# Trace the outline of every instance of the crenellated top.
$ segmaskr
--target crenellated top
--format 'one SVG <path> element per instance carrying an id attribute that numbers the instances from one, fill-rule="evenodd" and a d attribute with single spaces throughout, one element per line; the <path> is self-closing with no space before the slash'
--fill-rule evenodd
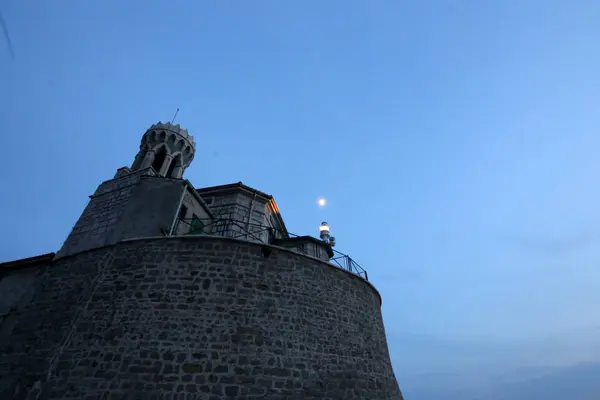
<path id="1" fill-rule="evenodd" d="M 193 136 L 189 134 L 188 129 L 181 128 L 179 124 L 174 125 L 169 122 L 164 123 L 160 121 L 157 123 L 152 125 L 146 132 L 146 133 L 154 131 L 168 131 L 177 134 L 183 138 L 187 140 L 191 147 L 195 149 L 195 142 Z"/>
<path id="2" fill-rule="evenodd" d="M 174 125 L 169 122 L 164 123 L 159 121 L 159 122 L 150 126 L 143 135 L 138 152 L 131 168 L 132 171 L 152 167 L 159 176 L 175 178 L 181 178 L 185 169 L 189 166 L 194 157 L 195 151 L 195 142 L 193 137 L 186 129 L 181 128 L 179 124 Z"/>

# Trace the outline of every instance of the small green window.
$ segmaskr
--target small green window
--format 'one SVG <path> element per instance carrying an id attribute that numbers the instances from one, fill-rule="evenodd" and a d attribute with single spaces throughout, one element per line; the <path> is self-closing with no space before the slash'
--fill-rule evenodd
<path id="1" fill-rule="evenodd" d="M 196 216 L 194 214 L 191 220 L 189 235 L 190 234 L 201 234 L 203 233 L 204 225 L 200 219 Z"/>

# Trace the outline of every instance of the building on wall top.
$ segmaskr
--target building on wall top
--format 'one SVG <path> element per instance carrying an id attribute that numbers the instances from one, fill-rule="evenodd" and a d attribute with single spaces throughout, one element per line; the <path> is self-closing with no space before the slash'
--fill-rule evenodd
<path id="1" fill-rule="evenodd" d="M 258 241 L 294 250 L 327 261 L 336 261 L 332 247 L 333 243 L 310 236 L 295 236 L 288 232 L 275 199 L 270 195 L 245 185 L 241 182 L 197 189 L 183 175 L 193 160 L 195 152 L 195 140 L 187 131 L 178 125 L 160 122 L 148 128 L 142 137 L 139 149 L 131 166 L 120 168 L 113 178 L 102 183 L 90 197 L 90 201 L 57 254 L 59 258 L 95 248 L 114 244 L 127 239 L 146 237 L 198 234 L 224 236 L 243 240 Z"/>
<path id="2" fill-rule="evenodd" d="M 282 238 L 290 236 L 288 232 L 276 202 L 272 196 L 243 184 L 241 181 L 236 183 L 202 188 L 197 190 L 217 219 L 222 221 L 220 229 L 225 230 L 252 232 L 261 237 L 265 242 L 269 242 L 276 238 Z M 273 227 L 272 232 L 259 232 L 261 227 Z M 235 230 L 234 223 L 242 223 Z"/>
<path id="3" fill-rule="evenodd" d="M 387 399 L 403 400 L 392 368 L 381 313 L 381 297 L 366 275 L 349 257 L 334 251 L 328 224 L 315 225 L 322 237 L 296 236 L 288 232 L 274 197 L 240 182 L 197 189 L 182 175 L 194 157 L 194 139 L 177 125 L 158 123 L 146 131 L 132 166 L 119 168 L 113 178 L 101 183 L 58 252 L 0 264 L 0 398 L 28 399 L 103 398 L 172 398 L 174 392 L 188 397 L 235 398 Z"/>

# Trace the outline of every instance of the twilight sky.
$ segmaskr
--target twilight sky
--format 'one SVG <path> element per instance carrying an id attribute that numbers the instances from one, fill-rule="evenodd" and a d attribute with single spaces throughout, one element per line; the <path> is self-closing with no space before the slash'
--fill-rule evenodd
<path id="1" fill-rule="evenodd" d="M 290 232 L 317 235 L 320 221 L 329 221 L 339 249 L 359 261 L 383 296 L 384 319 L 396 375 L 408 400 L 465 398 L 495 400 L 495 394 L 523 379 L 532 391 L 543 386 L 543 378 L 557 372 L 575 386 L 585 373 L 568 374 L 560 372 L 600 365 L 600 111 L 600 2 L 544 0 L 302 1 L 0 0 L 0 6 L 17 55 L 12 61 L 4 36 L 0 36 L 0 113 L 4 142 L 0 217 L 5 227 L 0 243 L 0 262 L 58 250 L 98 184 L 132 162 L 145 129 L 159 120 L 168 121 L 179 107 L 178 121 L 196 137 L 197 154 L 186 176 L 197 187 L 241 181 L 275 196 Z M 320 195 L 328 198 L 328 206 L 319 210 L 314 202 Z"/>

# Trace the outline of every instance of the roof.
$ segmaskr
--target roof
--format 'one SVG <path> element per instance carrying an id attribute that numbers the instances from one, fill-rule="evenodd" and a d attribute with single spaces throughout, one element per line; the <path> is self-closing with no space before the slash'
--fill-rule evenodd
<path id="1" fill-rule="evenodd" d="M 37 256 L 6 262 L 0 263 L 0 269 L 9 268 L 16 268 L 31 267 L 36 266 L 40 264 L 46 264 L 51 262 L 55 256 L 55 252 L 51 253 L 48 253 Z"/>
<path id="2" fill-rule="evenodd" d="M 244 184 L 240 180 L 240 182 L 229 184 L 215 186 L 196 189 L 199 194 L 207 194 L 214 191 L 222 192 L 223 191 L 239 189 L 243 189 L 251 192 L 265 198 L 269 200 L 273 200 L 273 196 L 260 191 Z"/>
<path id="3" fill-rule="evenodd" d="M 274 214 L 279 221 L 283 230 L 287 233 L 288 232 L 284 222 L 277 204 L 273 196 L 258 190 L 246 185 L 240 181 L 236 183 L 234 183 L 202 188 L 195 190 L 201 195 L 209 195 L 213 192 L 222 192 L 240 190 L 244 190 L 265 198 L 271 205 L 274 211 Z"/>
<path id="4" fill-rule="evenodd" d="M 214 215 L 210 208 L 206 203 L 205 201 L 194 187 L 190 181 L 186 179 L 184 179 L 187 185 L 186 190 L 191 189 L 193 189 L 190 191 L 194 197 L 198 200 L 203 208 L 212 219 L 214 217 Z"/>

